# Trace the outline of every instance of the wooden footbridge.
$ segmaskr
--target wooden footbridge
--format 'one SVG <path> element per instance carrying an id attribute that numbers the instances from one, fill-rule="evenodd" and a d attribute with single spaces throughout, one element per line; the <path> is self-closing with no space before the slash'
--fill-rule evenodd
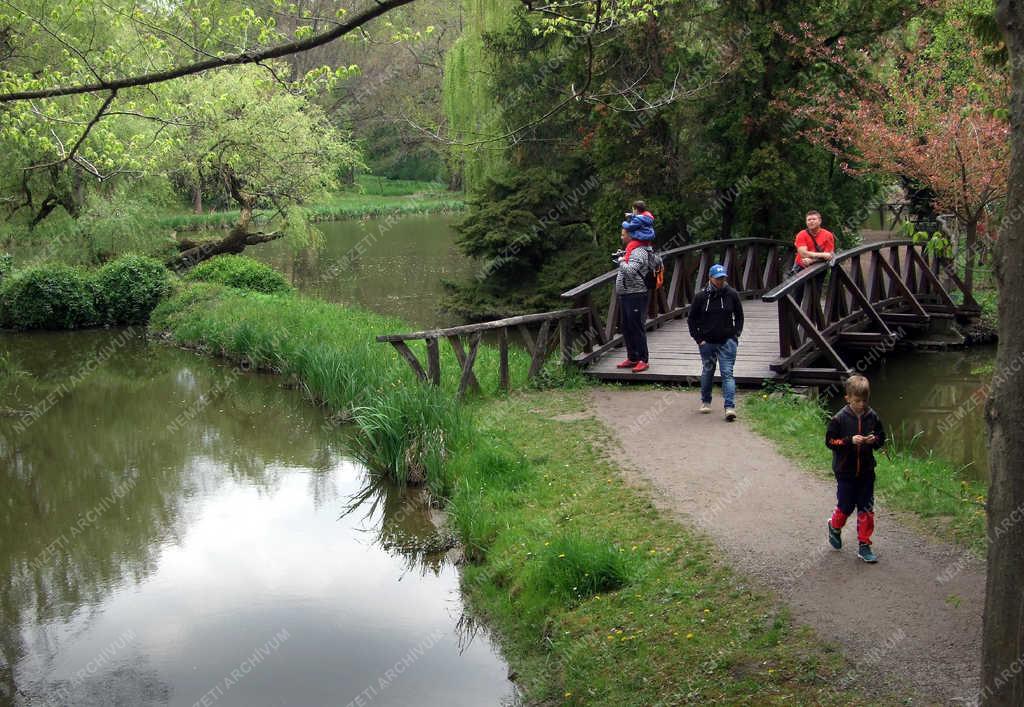
<path id="1" fill-rule="evenodd" d="M 508 329 L 519 328 L 531 355 L 530 376 L 537 373 L 549 352 L 553 324 L 557 327 L 562 361 L 579 365 L 589 375 L 606 380 L 693 383 L 699 379 L 701 364 L 696 345 L 689 336 L 686 315 L 696 293 L 706 285 L 711 264 L 720 263 L 728 270 L 729 282 L 744 299 L 745 324 L 734 370 L 739 385 L 759 386 L 769 379 L 801 384 L 828 384 L 842 379 L 896 347 L 914 347 L 954 320 L 976 316 L 981 310 L 951 265 L 908 240 L 889 240 L 839 252 L 833 262 L 816 264 L 785 280 L 795 255 L 793 245 L 761 237 L 704 242 L 661 252 L 666 268 L 666 284 L 651 296 L 647 321 L 650 369 L 638 374 L 614 366 L 623 357 L 620 315 L 613 289 L 617 270 L 608 272 L 561 294 L 571 306 L 561 310 L 439 330 L 378 336 L 378 341 L 391 342 L 423 380 L 440 382 L 436 351 L 440 338 L 448 338 L 462 368 L 460 394 L 476 383 L 472 369 L 481 337 L 487 330 L 498 335 L 502 386 L 508 386 L 507 359 Z M 427 341 L 428 372 L 405 344 L 410 338 Z M 465 353 L 464 336 L 471 351 Z"/>

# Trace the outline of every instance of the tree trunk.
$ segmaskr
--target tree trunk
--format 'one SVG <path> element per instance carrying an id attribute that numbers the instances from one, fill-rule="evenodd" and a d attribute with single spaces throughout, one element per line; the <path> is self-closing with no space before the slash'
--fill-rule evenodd
<path id="1" fill-rule="evenodd" d="M 999 315 L 999 345 L 991 395 L 986 410 L 989 427 L 990 479 L 988 510 L 988 567 L 983 636 L 981 703 L 985 705 L 1016 706 L 1024 704 L 1024 404 L 1024 371 L 1021 364 L 1024 353 L 1024 249 L 1024 222 L 1018 219 L 1006 222 L 998 240 L 995 264 L 996 279 L 1000 292 Z M 1011 159 L 1008 183 L 1007 211 L 1011 212 L 1024 202 L 1024 21 L 1024 4 L 1019 0 L 1000 0 L 996 15 L 1009 48 L 1012 86 L 1011 111 Z"/>
<path id="2" fill-rule="evenodd" d="M 976 259 L 976 248 L 978 219 L 974 218 L 964 222 L 965 234 L 965 266 L 963 282 L 967 291 L 973 296 L 974 267 Z"/>
<path id="3" fill-rule="evenodd" d="M 237 254 L 242 252 L 247 246 L 274 240 L 283 236 L 283 232 L 263 233 L 250 233 L 249 229 L 257 199 L 243 189 L 243 181 L 229 168 L 225 168 L 222 175 L 233 199 L 239 204 L 240 212 L 238 221 L 224 238 L 218 241 L 210 241 L 198 244 L 190 240 L 185 240 L 178 244 L 181 251 L 166 262 L 167 267 L 179 272 L 186 270 L 205 260 L 221 254 Z"/>

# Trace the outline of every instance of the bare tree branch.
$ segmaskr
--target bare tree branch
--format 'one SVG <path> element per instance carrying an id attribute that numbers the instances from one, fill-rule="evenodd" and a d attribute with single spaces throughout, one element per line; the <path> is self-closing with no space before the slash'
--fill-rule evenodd
<path id="1" fill-rule="evenodd" d="M 250 64 L 303 52 L 321 46 L 349 33 L 370 21 L 396 8 L 413 2 L 413 0 L 375 0 L 372 6 L 354 15 L 348 20 L 325 32 L 306 39 L 275 46 L 259 51 L 244 51 L 240 53 L 206 60 L 161 71 L 93 83 L 0 94 L 0 103 L 117 90 L 154 84 L 227 66 Z"/>

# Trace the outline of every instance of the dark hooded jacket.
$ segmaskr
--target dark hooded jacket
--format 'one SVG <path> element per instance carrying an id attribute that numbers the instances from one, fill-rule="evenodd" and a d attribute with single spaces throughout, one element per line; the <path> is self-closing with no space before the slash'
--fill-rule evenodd
<path id="1" fill-rule="evenodd" d="M 744 319 L 742 304 L 738 292 L 727 284 L 718 289 L 710 283 L 698 293 L 690 307 L 688 315 L 688 324 L 691 337 L 697 342 L 706 341 L 719 345 L 732 338 L 738 338 L 742 334 Z"/>
<path id="2" fill-rule="evenodd" d="M 837 479 L 873 478 L 875 466 L 874 450 L 882 448 L 886 439 L 883 424 L 875 411 L 869 407 L 859 418 L 848 405 L 834 415 L 828 424 L 826 432 L 826 444 L 833 453 L 833 471 Z M 852 439 L 854 435 L 865 435 L 876 435 L 876 441 L 872 444 L 854 445 Z"/>

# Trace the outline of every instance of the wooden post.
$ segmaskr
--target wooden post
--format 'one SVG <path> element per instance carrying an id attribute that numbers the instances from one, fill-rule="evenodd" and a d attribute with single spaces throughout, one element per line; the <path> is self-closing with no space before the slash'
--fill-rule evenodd
<path id="1" fill-rule="evenodd" d="M 790 295 L 786 295 L 785 300 L 793 310 L 793 314 L 802 325 L 808 337 L 816 343 L 819 349 L 829 357 L 834 364 L 836 369 L 841 373 L 850 374 L 851 370 L 831 345 L 816 327 L 815 324 L 799 306 L 795 302 Z"/>
<path id="2" fill-rule="evenodd" d="M 416 375 L 421 380 L 426 380 L 426 375 L 420 362 L 404 341 L 391 341 L 394 347 L 409 364 Z"/>
<path id="3" fill-rule="evenodd" d="M 439 350 L 439 340 L 435 337 L 426 339 L 427 356 L 428 364 L 428 377 L 430 382 L 435 385 L 440 385 L 441 381 L 440 361 Z"/>
<path id="4" fill-rule="evenodd" d="M 466 363 L 467 357 L 458 334 L 448 336 L 447 338 L 463 371 L 463 378 L 468 378 L 468 384 L 473 386 L 474 390 L 479 390 L 480 386 L 472 370 L 471 366 L 467 368 Z M 479 336 L 481 332 L 476 332 L 475 336 Z M 460 390 L 463 384 L 460 379 Z"/>
<path id="5" fill-rule="evenodd" d="M 502 328 L 498 330 L 499 352 L 499 387 L 503 392 L 508 392 L 510 388 L 509 369 L 509 353 L 508 328 Z"/>
<path id="6" fill-rule="evenodd" d="M 467 388 L 472 382 L 475 388 L 480 389 L 472 370 L 475 362 L 480 342 L 482 338 L 482 332 L 478 331 L 471 336 L 470 343 L 470 350 L 465 360 L 456 397 L 462 398 Z"/>
<path id="7" fill-rule="evenodd" d="M 573 361 L 573 330 L 571 317 L 563 317 L 558 320 L 561 352 L 561 358 L 563 365 L 570 365 Z"/>
<path id="8" fill-rule="evenodd" d="M 543 365 L 547 348 L 547 343 L 551 320 L 545 320 L 542 324 L 537 336 L 536 342 L 532 351 L 531 364 L 528 374 L 528 380 L 533 378 L 540 370 Z"/>

